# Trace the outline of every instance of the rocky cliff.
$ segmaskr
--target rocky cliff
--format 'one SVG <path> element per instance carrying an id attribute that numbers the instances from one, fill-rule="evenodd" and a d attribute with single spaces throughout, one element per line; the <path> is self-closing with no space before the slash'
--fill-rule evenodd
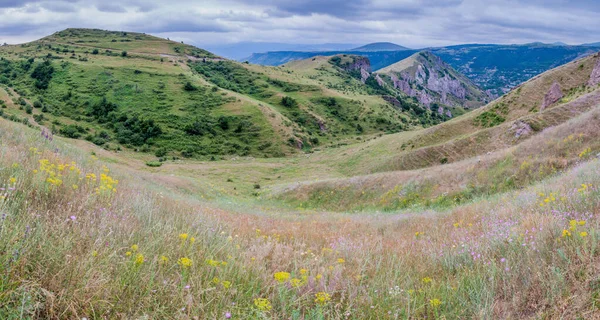
<path id="1" fill-rule="evenodd" d="M 387 80 L 397 90 L 416 99 L 420 103 L 430 108 L 436 102 L 438 112 L 447 113 L 439 106 L 452 107 L 476 108 L 486 104 L 491 97 L 463 75 L 458 72 L 432 53 L 423 51 L 376 72 L 383 79 Z"/>
<path id="2" fill-rule="evenodd" d="M 588 83 L 589 86 L 598 86 L 596 85 L 600 84 L 600 54 L 597 54 L 597 60 L 594 68 L 590 77 L 590 79 Z"/>
<path id="3" fill-rule="evenodd" d="M 333 65 L 335 65 L 349 73 L 358 75 L 362 82 L 364 84 L 369 77 L 371 73 L 371 66 L 370 62 L 368 58 L 362 56 L 352 55 L 338 55 L 331 58 L 330 61 Z"/>

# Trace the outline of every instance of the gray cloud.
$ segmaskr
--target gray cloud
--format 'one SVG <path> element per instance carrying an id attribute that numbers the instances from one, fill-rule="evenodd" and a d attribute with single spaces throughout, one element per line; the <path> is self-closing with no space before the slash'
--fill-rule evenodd
<path id="1" fill-rule="evenodd" d="M 418 47 L 478 42 L 491 43 L 519 43 L 535 41 L 578 43 L 600 41 L 600 18 L 600 1 L 570 0 L 286 0 L 176 0 L 169 1 L 149 0 L 122 0 L 117 3 L 103 0 L 0 0 L 0 41 L 29 41 L 67 27 L 88 27 L 145 32 L 195 43 L 199 45 L 243 41 L 293 42 L 312 43 L 336 42 L 363 43 L 378 41 L 390 41 L 412 47 Z"/>

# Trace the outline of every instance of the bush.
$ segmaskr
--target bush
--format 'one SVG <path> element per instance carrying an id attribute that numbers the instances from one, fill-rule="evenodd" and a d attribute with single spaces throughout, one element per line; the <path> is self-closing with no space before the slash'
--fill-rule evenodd
<path id="1" fill-rule="evenodd" d="M 187 91 L 194 91 L 198 89 L 192 84 L 192 83 L 188 81 L 184 86 L 184 90 Z"/>
<path id="2" fill-rule="evenodd" d="M 39 89 L 43 90 L 47 89 L 51 80 L 53 75 L 54 69 L 49 60 L 46 61 L 36 66 L 36 67 L 30 76 L 37 81 L 35 81 L 35 86 Z"/>
<path id="3" fill-rule="evenodd" d="M 150 167 L 158 167 L 162 166 L 162 162 L 158 161 L 150 161 L 146 162 L 146 165 Z"/>
<path id="4" fill-rule="evenodd" d="M 71 125 L 64 126 L 64 127 L 60 129 L 59 133 L 64 136 L 70 138 L 76 139 L 81 137 L 82 133 L 86 133 L 87 131 L 86 129 L 80 126 L 71 124 Z"/>
<path id="5" fill-rule="evenodd" d="M 98 49 L 94 49 L 92 52 L 92 54 L 96 55 L 99 54 L 99 50 Z"/>
<path id="6" fill-rule="evenodd" d="M 155 156 L 159 158 L 165 157 L 167 155 L 167 151 L 166 148 L 162 147 L 164 148 L 160 148 L 155 151 Z"/>
<path id="7" fill-rule="evenodd" d="M 127 57 L 127 51 L 122 51 L 121 54 L 122 57 Z"/>
<path id="8" fill-rule="evenodd" d="M 290 97 L 284 96 L 281 100 L 281 105 L 282 105 L 289 108 L 296 107 L 298 104 L 296 100 Z"/>

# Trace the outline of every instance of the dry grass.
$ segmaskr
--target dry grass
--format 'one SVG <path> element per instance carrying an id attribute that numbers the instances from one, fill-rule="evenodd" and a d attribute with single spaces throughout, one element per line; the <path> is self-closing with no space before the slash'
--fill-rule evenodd
<path id="1" fill-rule="evenodd" d="M 307 214 L 267 212 L 250 213 L 243 207 L 229 211 L 220 210 L 183 194 L 163 188 L 170 180 L 151 181 L 150 175 L 135 171 L 117 170 L 107 173 L 119 179 L 116 193 L 97 194 L 95 188 L 99 182 L 86 179 L 85 174 L 105 172 L 101 163 L 62 143 L 48 141 L 32 130 L 1 121 L 0 180 L 3 184 L 1 247 L 1 276 L 0 315 L 4 318 L 211 318 L 224 318 L 228 312 L 239 318 L 363 319 L 368 318 L 593 318 L 597 311 L 598 224 L 600 165 L 597 160 L 581 165 L 560 177 L 531 188 L 458 207 L 448 212 L 415 212 L 404 215 L 361 214 L 351 215 L 324 213 Z M 56 164 L 75 163 L 81 174 L 63 173 L 61 186 L 50 186 L 39 166 L 41 158 Z M 273 278 L 276 272 L 290 272 L 290 279 L 280 282 Z M 253 302 L 258 298 L 267 298 L 272 309 L 262 308 Z M 578 222 L 570 236 L 562 237 L 563 229 L 569 230 L 571 218 Z M 191 259 L 193 266 L 185 267 L 176 263 L 182 256 Z M 166 263 L 160 262 L 163 255 L 170 260 Z"/>

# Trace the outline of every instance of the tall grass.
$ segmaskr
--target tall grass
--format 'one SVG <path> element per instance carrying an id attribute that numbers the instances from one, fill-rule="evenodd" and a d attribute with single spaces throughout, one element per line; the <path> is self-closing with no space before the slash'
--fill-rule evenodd
<path id="1" fill-rule="evenodd" d="M 49 141 L 34 130 L 4 121 L 0 123 L 0 181 L 2 185 L 0 247 L 0 319 L 40 318 L 61 319 L 88 318 L 216 319 L 220 318 L 259 319 L 333 319 L 482 318 L 592 318 L 597 314 L 600 283 L 597 275 L 598 253 L 600 162 L 593 160 L 532 188 L 498 195 L 441 213 L 419 212 L 410 215 L 249 213 L 243 209 L 224 211 L 189 196 L 157 188 L 149 174 L 106 168 L 102 162 L 58 141 Z"/>

